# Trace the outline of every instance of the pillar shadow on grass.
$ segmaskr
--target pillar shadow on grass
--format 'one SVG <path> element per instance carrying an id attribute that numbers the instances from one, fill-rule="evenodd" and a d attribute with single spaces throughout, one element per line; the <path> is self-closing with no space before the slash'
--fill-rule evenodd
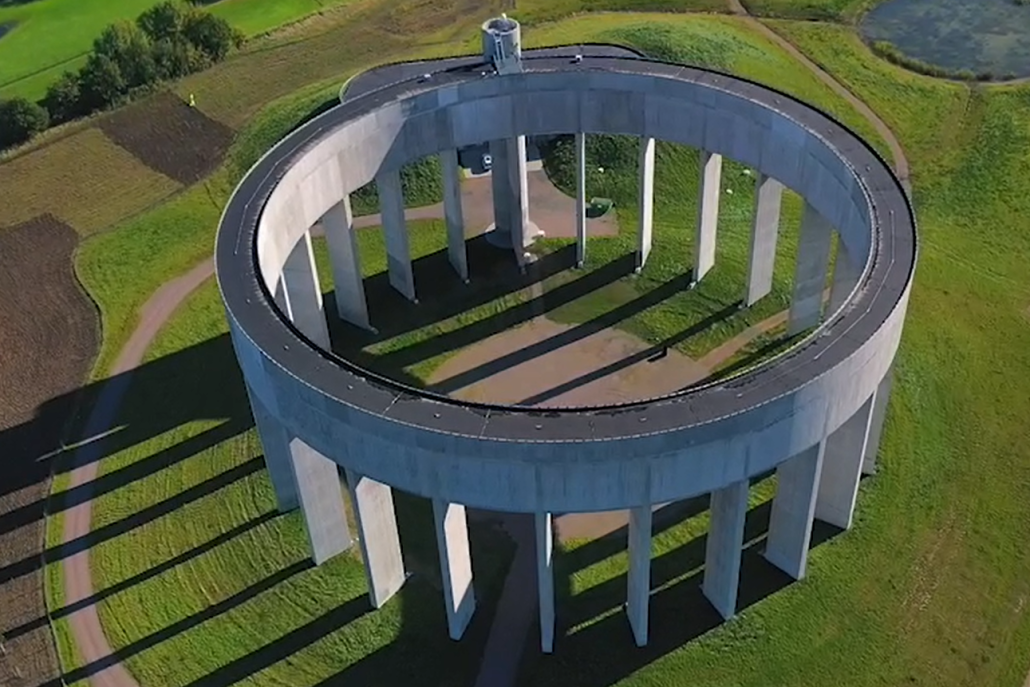
<path id="1" fill-rule="evenodd" d="M 571 591 L 571 574 L 583 567 L 583 560 L 573 551 L 557 557 L 556 637 L 553 654 L 540 654 L 538 628 L 530 640 L 520 668 L 519 685 L 575 687 L 608 687 L 725 623 L 701 590 L 707 535 L 701 535 L 672 550 L 653 558 L 651 564 L 648 645 L 637 648 L 624 609 L 628 576 L 623 573 L 575 595 Z M 763 557 L 772 501 L 766 501 L 747 512 L 737 605 L 738 613 L 790 585 L 794 580 Z M 841 530 L 816 520 L 810 544 L 813 549 L 836 536 Z M 625 550 L 627 531 L 625 527 L 607 537 L 622 545 L 616 549 L 608 542 L 605 553 L 609 555 Z M 586 556 L 586 566 L 601 559 L 597 555 Z"/>

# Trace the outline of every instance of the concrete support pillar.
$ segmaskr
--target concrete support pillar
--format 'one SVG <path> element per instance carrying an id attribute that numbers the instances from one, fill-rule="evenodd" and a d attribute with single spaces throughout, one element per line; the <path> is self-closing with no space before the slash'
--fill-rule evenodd
<path id="1" fill-rule="evenodd" d="M 248 386 L 247 391 L 255 423 L 262 446 L 266 465 L 273 488 L 278 510 L 283 513 L 299 507 L 296 478 L 293 470 L 289 444 L 289 436 L 279 420 L 269 412 L 262 402 L 253 393 Z"/>
<path id="2" fill-rule="evenodd" d="M 861 272 L 862 266 L 856 264 L 849 252 L 845 243 L 838 238 L 837 244 L 838 248 L 835 262 L 829 303 L 827 313 L 831 314 L 841 307 L 857 284 Z"/>
<path id="3" fill-rule="evenodd" d="M 777 491 L 772 504 L 768 534 L 764 555 L 767 560 L 797 580 L 804 578 L 812 529 L 817 491 L 823 461 L 825 442 L 820 442 L 781 464 L 777 470 Z"/>
<path id="4" fill-rule="evenodd" d="M 827 437 L 825 452 L 816 501 L 815 518 L 846 530 L 852 523 L 862 465 L 864 460 L 875 398 L 875 392 L 852 416 Z"/>
<path id="5" fill-rule="evenodd" d="M 780 182 L 759 172 L 757 175 L 754 196 L 754 207 L 747 278 L 746 306 L 750 306 L 769 293 L 772 288 L 781 200 L 783 187 Z"/>
<path id="6" fill-rule="evenodd" d="M 577 167 L 577 193 L 576 202 L 577 222 L 576 226 L 577 238 L 577 266 L 581 267 L 585 260 L 587 234 L 586 229 L 586 162 L 585 133 L 578 131 L 575 135 L 575 140 Z"/>
<path id="7" fill-rule="evenodd" d="M 476 605 L 465 506 L 434 499 L 433 507 L 442 581 L 447 615 L 449 635 L 454 640 L 460 639 L 473 615 Z"/>
<path id="8" fill-rule="evenodd" d="M 312 557 L 316 566 L 351 547 L 351 539 L 345 513 L 338 467 L 335 463 L 313 449 L 299 439 L 295 438 L 290 441 L 290 449 L 300 504 L 309 541 Z"/>
<path id="9" fill-rule="evenodd" d="M 370 600 L 374 608 L 381 608 L 400 588 L 406 579 L 397 526 L 391 487 L 348 470 L 347 479 L 358 523 L 359 535 L 369 590 Z"/>
<path id="10" fill-rule="evenodd" d="M 702 589 L 704 594 L 724 619 L 735 616 L 738 592 L 745 522 L 748 505 L 749 481 L 745 479 L 711 493 L 711 520 L 706 546 L 705 566 Z"/>
<path id="11" fill-rule="evenodd" d="M 804 208 L 800 228 L 792 298 L 789 315 L 788 334 L 793 335 L 817 325 L 821 319 L 823 298 L 829 264 L 832 235 L 832 228 L 827 220 L 806 201 Z"/>
<path id="12" fill-rule="evenodd" d="M 869 475 L 876 473 L 877 465 L 877 455 L 882 436 L 893 381 L 893 365 L 881 381 L 875 394 L 872 415 L 862 468 L 862 474 Z"/>
<path id="13" fill-rule="evenodd" d="M 648 639 L 648 625 L 650 590 L 651 541 L 652 527 L 652 509 L 650 504 L 630 509 L 629 513 L 628 532 L 629 569 L 627 580 L 627 613 L 636 645 L 640 647 L 646 646 Z"/>
<path id="14" fill-rule="evenodd" d="M 655 147 L 655 138 L 642 138 L 639 156 L 639 222 L 638 245 L 636 257 L 636 271 L 638 272 L 645 266 L 652 244 L 653 206 Z"/>
<path id="15" fill-rule="evenodd" d="M 456 149 L 449 149 L 439 153 L 442 173 L 444 211 L 447 230 L 449 261 L 462 281 L 469 282 L 462 201 L 460 168 Z"/>
<path id="16" fill-rule="evenodd" d="M 396 170 L 379 174 L 375 180 L 379 197 L 381 216 L 387 253 L 389 284 L 412 302 L 417 302 L 410 255 L 409 240 L 405 219 L 404 199 L 400 173 Z"/>
<path id="17" fill-rule="evenodd" d="M 284 264 L 281 283 L 283 288 L 287 315 L 300 332 L 317 345 L 325 349 L 330 349 L 330 340 L 324 311 L 322 295 L 314 259 L 309 231 L 306 231 L 291 251 Z"/>
<path id="18" fill-rule="evenodd" d="M 534 513 L 535 525 L 539 617 L 540 622 L 541 648 L 544 653 L 549 653 L 553 651 L 555 624 L 555 603 L 553 573 L 553 537 L 552 514 L 545 512 Z"/>
<path id="19" fill-rule="evenodd" d="M 526 153 L 526 136 L 519 136 L 507 140 L 509 171 L 507 177 L 509 188 L 510 199 L 509 209 L 511 213 L 510 225 L 513 245 L 521 265 L 525 248 L 531 245 L 535 238 L 529 220 L 529 198 Z"/>
<path id="20" fill-rule="evenodd" d="M 497 245 L 503 245 L 510 237 L 509 219 L 511 215 L 510 204 L 511 206 L 509 175 L 510 167 L 507 142 L 503 139 L 490 141 L 489 146 L 492 163 L 490 172 L 495 231 L 498 232 Z"/>
<path id="21" fill-rule="evenodd" d="M 321 220 L 325 233 L 334 280 L 334 292 L 338 316 L 343 320 L 366 329 L 371 329 L 368 312 L 359 255 L 356 232 L 354 226 L 349 194 L 327 212 Z"/>
<path id="22" fill-rule="evenodd" d="M 717 236 L 717 228 L 720 196 L 722 155 L 700 150 L 700 171 L 701 169 L 699 208 L 696 232 L 696 247 L 694 267 L 692 278 L 695 283 L 700 281 L 714 265 Z"/>

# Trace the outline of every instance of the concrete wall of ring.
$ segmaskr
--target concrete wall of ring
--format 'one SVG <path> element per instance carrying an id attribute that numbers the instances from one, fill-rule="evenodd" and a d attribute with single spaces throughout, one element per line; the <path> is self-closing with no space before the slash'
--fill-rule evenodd
<path id="1" fill-rule="evenodd" d="M 762 473 L 818 442 L 848 419 L 873 393 L 892 362 L 899 342 L 908 298 L 907 286 L 892 314 L 875 330 L 844 333 L 862 343 L 848 358 L 814 379 L 799 381 L 796 391 L 706 424 L 626 438 L 566 441 L 512 442 L 480 435 L 474 413 L 468 413 L 468 431 L 441 432 L 402 423 L 339 401 L 280 366 L 243 331 L 229 312 L 230 329 L 247 385 L 289 431 L 341 465 L 406 491 L 472 506 L 519 512 L 608 510 L 689 497 Z M 777 111 L 717 88 L 660 77 L 608 72 L 589 73 L 530 73 L 485 79 L 421 93 L 353 120 L 309 146 L 276 186 L 258 223 L 258 262 L 267 286 L 273 290 L 287 255 L 306 230 L 347 193 L 372 180 L 377 173 L 442 150 L 509 136 L 575 132 L 642 135 L 706 149 L 755 167 L 802 195 L 835 226 L 851 254 L 865 263 L 871 260 L 872 235 L 868 195 L 846 160 L 821 137 Z M 398 399 L 389 390 L 367 387 L 367 408 L 409 403 L 434 404 L 424 399 Z M 787 361 L 782 375 L 797 374 Z M 570 418 L 570 423 L 590 422 L 585 418 Z"/>

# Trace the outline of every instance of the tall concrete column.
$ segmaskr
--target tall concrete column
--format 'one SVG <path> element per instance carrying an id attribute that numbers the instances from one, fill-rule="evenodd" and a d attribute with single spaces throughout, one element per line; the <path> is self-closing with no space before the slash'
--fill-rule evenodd
<path id="1" fill-rule="evenodd" d="M 696 235 L 696 247 L 694 267 L 692 278 L 695 283 L 700 281 L 714 265 L 717 236 L 717 228 L 720 196 L 722 155 L 700 150 L 700 166 L 701 174 Z"/>
<path id="2" fill-rule="evenodd" d="M 511 166 L 509 160 L 507 140 L 499 139 L 489 142 L 489 148 L 492 161 L 491 174 L 491 186 L 495 231 L 499 233 L 496 239 L 498 245 L 502 245 L 510 239 L 510 226 L 511 204 L 509 174 Z"/>
<path id="3" fill-rule="evenodd" d="M 577 167 L 577 193 L 576 202 L 577 222 L 576 226 L 577 244 L 577 266 L 583 266 L 585 259 L 587 234 L 586 229 L 586 162 L 585 133 L 578 131 L 575 135 L 575 140 Z"/>
<path id="4" fill-rule="evenodd" d="M 358 524 L 360 540 L 371 602 L 374 608 L 381 608 L 400 588 L 406 579 L 397 526 L 391 487 L 347 469 L 347 479 Z"/>
<path id="5" fill-rule="evenodd" d="M 837 239 L 837 253 L 835 262 L 829 303 L 827 313 L 831 314 L 841 307 L 857 284 L 862 269 L 851 256 L 844 241 Z"/>
<path id="6" fill-rule="evenodd" d="M 433 507 L 442 581 L 447 615 L 449 635 L 452 639 L 460 639 L 473 615 L 476 605 L 465 506 L 434 499 Z"/>
<path id="7" fill-rule="evenodd" d="M 627 580 L 627 613 L 636 645 L 640 647 L 646 646 L 648 639 L 648 624 L 651 581 L 650 573 L 651 557 L 652 509 L 650 504 L 630 509 L 629 514 L 628 533 L 629 568 Z"/>
<path id="8" fill-rule="evenodd" d="M 817 325 L 822 316 L 823 294 L 827 277 L 832 239 L 832 228 L 827 220 L 806 201 L 804 208 L 800 228 L 792 298 L 789 315 L 788 334 L 793 335 Z"/>
<path id="9" fill-rule="evenodd" d="M 351 539 L 345 513 L 338 467 L 335 463 L 310 447 L 300 439 L 295 438 L 290 441 L 290 449 L 300 504 L 309 541 L 312 557 L 316 566 L 351 547 Z"/>
<path id="10" fill-rule="evenodd" d="M 395 170 L 379 174 L 375 180 L 379 197 L 382 224 L 385 236 L 388 266 L 388 276 L 390 285 L 411 301 L 417 302 L 413 277 L 407 228 L 405 218 L 404 200 L 400 172 Z"/>
<path id="11" fill-rule="evenodd" d="M 282 285 L 285 297 L 287 315 L 300 332 L 317 345 L 325 349 L 330 349 L 330 340 L 324 311 L 322 295 L 314 259 L 309 231 L 306 231 L 287 257 L 282 272 Z"/>
<path id="12" fill-rule="evenodd" d="M 343 320 L 366 329 L 371 329 L 368 312 L 356 235 L 349 195 L 347 195 L 324 215 L 321 220 L 325 233 L 334 280 L 334 292 L 338 316 Z"/>
<path id="13" fill-rule="evenodd" d="M 706 546 L 705 566 L 702 589 L 705 595 L 724 619 L 732 617 L 736 612 L 745 522 L 748 505 L 749 481 L 745 479 L 713 492 L 711 496 L 711 520 Z"/>
<path id="14" fill-rule="evenodd" d="M 513 247 L 515 247 L 520 261 L 523 259 L 524 249 L 532 244 L 534 238 L 529 220 L 529 197 L 528 186 L 526 136 L 518 136 L 507 140 L 509 171 L 507 177 L 510 189 L 510 202 L 509 209 L 511 213 L 510 223 Z"/>
<path id="15" fill-rule="evenodd" d="M 273 487 L 278 510 L 283 513 L 299 507 L 299 500 L 289 444 L 289 436 L 279 420 L 271 414 L 257 396 L 246 386 L 255 423 L 263 450 L 265 464 Z"/>
<path id="16" fill-rule="evenodd" d="M 553 537 L 552 514 L 547 512 L 534 513 L 537 567 L 538 599 L 541 641 L 541 648 L 544 653 L 549 653 L 553 651 L 555 624 L 555 603 L 553 573 Z"/>
<path id="17" fill-rule="evenodd" d="M 764 555 L 767 560 L 799 581 L 805 574 L 812 529 L 817 491 L 823 461 L 825 442 L 820 442 L 781 464 L 777 470 L 777 491 L 773 500 L 767 540 Z"/>
<path id="18" fill-rule="evenodd" d="M 826 447 L 816 501 L 815 518 L 846 530 L 852 523 L 862 465 L 865 455 L 875 397 L 875 392 L 856 412 L 826 439 Z"/>
<path id="19" fill-rule="evenodd" d="M 448 242 L 448 259 L 462 281 L 468 282 L 468 267 L 461 190 L 461 181 L 457 150 L 449 149 L 440 153 L 443 187 L 443 200 Z"/>
<path id="20" fill-rule="evenodd" d="M 754 196 L 754 207 L 747 278 L 746 306 L 750 306 L 769 293 L 772 288 L 781 201 L 783 187 L 780 182 L 759 172 L 757 175 Z"/>
<path id="21" fill-rule="evenodd" d="M 880 383 L 875 394 L 872 415 L 862 468 L 862 474 L 870 475 L 876 473 L 878 451 L 881 440 L 891 392 L 893 376 L 893 364 Z"/>
<path id="22" fill-rule="evenodd" d="M 636 257 L 636 271 L 640 271 L 644 266 L 651 250 L 652 242 L 653 208 L 655 147 L 655 138 L 642 138 L 639 156 L 639 222 L 638 245 Z"/>

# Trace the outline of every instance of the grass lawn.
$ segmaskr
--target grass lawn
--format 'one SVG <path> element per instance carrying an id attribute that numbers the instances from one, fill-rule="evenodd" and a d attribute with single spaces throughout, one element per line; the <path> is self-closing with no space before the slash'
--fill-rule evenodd
<path id="1" fill-rule="evenodd" d="M 778 17 L 809 21 L 838 22 L 846 24 L 855 24 L 863 14 L 884 0 L 740 0 L 750 13 L 756 16 L 771 17 Z"/>
<path id="2" fill-rule="evenodd" d="M 813 550 L 809 578 L 746 608 L 736 620 L 709 632 L 694 586 L 704 515 L 679 521 L 655 538 L 656 572 L 651 647 L 635 651 L 620 606 L 624 594 L 622 542 L 574 545 L 559 558 L 560 614 L 569 636 L 559 637 L 555 656 L 525 666 L 523 685 L 733 685 L 1018 685 L 1030 663 L 1030 558 L 1024 539 L 1030 528 L 1030 425 L 1026 421 L 1030 391 L 1030 235 L 1024 228 L 1030 209 L 1030 87 L 971 89 L 906 73 L 874 58 L 847 27 L 799 22 L 770 23 L 878 112 L 897 133 L 910 159 L 922 240 L 920 261 L 877 476 L 863 483 L 854 530 Z M 309 684 L 339 672 L 359 684 L 388 684 L 394 676 L 432 683 L 439 669 L 401 636 L 448 660 L 439 594 L 417 581 L 383 612 L 350 618 L 362 585 L 355 560 L 344 557 L 319 570 L 301 570 L 303 532 L 297 516 L 267 517 L 272 503 L 252 432 L 219 430 L 246 406 L 218 404 L 219 394 L 235 387 L 216 381 L 234 369 L 226 344 L 214 345 L 225 326 L 211 285 L 191 300 L 151 351 L 152 365 L 183 356 L 199 361 L 193 373 L 156 376 L 184 387 L 180 392 L 142 388 L 129 408 L 148 417 L 125 425 L 139 434 L 101 466 L 105 474 L 179 450 L 182 460 L 106 495 L 95 505 L 96 528 L 125 521 L 134 525 L 93 549 L 98 588 L 139 577 L 141 581 L 106 598 L 100 609 L 113 644 L 128 648 L 128 665 L 144 685 L 185 684 L 227 663 L 236 667 L 223 675 L 257 684 Z M 134 312 L 159 284 L 211 254 L 215 223 L 237 170 L 297 119 L 356 67 L 396 55 L 443 53 L 471 43 L 469 31 L 493 8 L 453 1 L 424 21 L 428 37 L 421 47 L 409 45 L 416 14 L 381 2 L 356 5 L 351 22 L 292 38 L 274 39 L 176 87 L 195 91 L 204 110 L 237 128 L 301 83 L 316 84 L 270 109 L 247 129 L 254 135 L 213 179 L 85 244 L 77 267 L 105 315 L 105 347 L 97 368 L 101 373 L 134 325 Z M 601 14 L 545 24 L 547 6 L 531 3 L 542 19 L 525 30 L 526 45 L 583 40 L 619 40 L 701 61 L 770 83 L 826 108 L 885 150 L 868 125 L 812 76 L 732 17 Z M 689 266 L 698 166 L 691 150 L 659 146 L 654 250 L 646 273 L 564 317 L 580 322 L 659 285 Z M 748 186 L 740 169 L 728 163 L 719 240 L 719 266 L 706 280 L 713 308 L 741 285 L 739 256 L 749 213 Z M 784 209 L 776 290 L 767 302 L 782 308 L 798 202 L 787 198 Z M 635 227 L 635 205 L 624 203 L 636 178 L 626 164 L 607 187 L 590 187 L 587 193 L 615 198 L 621 226 Z M 675 313 L 635 320 L 642 332 L 664 337 L 698 316 L 701 305 L 684 302 Z M 626 252 L 622 236 L 590 244 L 591 267 Z M 316 642 L 294 654 L 296 630 L 329 611 Z M 169 498 L 183 507 L 155 519 L 144 517 Z M 150 577 L 144 573 L 176 555 L 190 560 Z M 758 524 L 768 482 L 752 492 Z M 427 540 L 415 534 L 404 539 L 419 550 Z M 216 547 L 203 546 L 222 533 L 228 538 Z M 60 607 L 51 583 L 50 606 Z"/>
<path id="3" fill-rule="evenodd" d="M 11 25 L 10 31 L 0 38 L 0 96 L 42 97 L 48 87 L 63 71 L 77 69 L 84 61 L 93 41 L 108 24 L 121 20 L 132 20 L 160 0 L 34 0 L 30 2 L 0 3 L 0 25 Z M 221 0 L 207 7 L 213 13 L 226 19 L 249 36 L 264 33 L 279 26 L 331 7 L 345 3 L 350 0 Z"/>

